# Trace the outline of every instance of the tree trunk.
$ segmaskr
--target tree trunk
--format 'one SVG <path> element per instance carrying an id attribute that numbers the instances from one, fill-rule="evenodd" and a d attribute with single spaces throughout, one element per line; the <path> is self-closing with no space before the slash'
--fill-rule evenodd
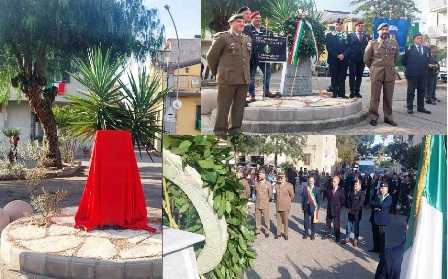
<path id="1" fill-rule="evenodd" d="M 62 168 L 62 163 L 61 154 L 59 149 L 59 145 L 57 131 L 57 127 L 54 115 L 51 109 L 51 104 L 46 104 L 42 97 L 42 90 L 40 86 L 32 86 L 29 92 L 24 92 L 27 97 L 28 97 L 30 106 L 31 106 L 42 124 L 45 135 L 48 142 L 48 149 L 47 158 L 49 159 L 45 167 L 55 167 L 59 169 Z"/>

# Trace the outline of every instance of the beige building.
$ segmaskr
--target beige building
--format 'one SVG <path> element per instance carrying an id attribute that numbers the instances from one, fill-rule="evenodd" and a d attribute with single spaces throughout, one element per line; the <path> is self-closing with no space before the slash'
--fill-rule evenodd
<path id="1" fill-rule="evenodd" d="M 200 52 L 200 38 L 195 38 L 191 39 L 168 39 L 165 47 L 163 68 L 167 73 L 167 78 L 166 82 L 170 92 L 165 101 L 165 106 L 164 121 L 165 131 L 170 134 L 187 135 L 195 135 L 200 134 L 201 128 L 201 75 Z M 175 105 L 180 102 L 180 106 Z"/>
<path id="2" fill-rule="evenodd" d="M 36 115 L 31 108 L 26 97 L 21 93 L 19 94 L 16 89 L 11 87 L 9 99 L 7 103 L 0 105 L 0 131 L 6 128 L 16 128 L 20 129 L 21 135 L 20 134 L 21 141 L 25 142 L 31 140 L 42 139 L 44 133 L 41 125 Z M 55 106 L 67 104 L 69 101 L 64 97 L 68 95 L 79 95 L 82 91 L 82 87 L 79 82 L 67 76 L 65 79 L 65 91 L 56 96 L 54 103 Z"/>
<path id="3" fill-rule="evenodd" d="M 443 49 L 447 47 L 447 19 L 448 21 L 447 12 L 447 0 L 428 0 L 430 16 L 427 18 L 428 32 L 430 39 L 431 44 L 436 45 L 438 48 Z"/>
<path id="4" fill-rule="evenodd" d="M 342 30 L 345 32 L 350 33 L 355 31 L 355 25 L 357 21 L 357 20 L 361 19 L 360 17 L 349 12 L 342 11 L 338 11 L 324 10 L 323 13 L 323 18 L 327 31 L 331 31 L 335 30 L 335 24 L 338 19 L 340 19 L 343 21 Z"/>
<path id="5" fill-rule="evenodd" d="M 331 173 L 335 170 L 338 156 L 338 153 L 336 143 L 336 135 L 307 135 L 306 138 L 306 142 L 303 148 L 304 157 L 303 160 L 296 162 L 292 162 L 291 158 L 288 157 L 287 154 L 282 154 L 278 156 L 277 160 L 277 164 L 280 165 L 285 162 L 294 163 L 298 170 L 300 167 L 305 168 L 309 170 L 314 169 L 312 170 L 318 169 L 320 173 L 323 171 Z M 265 156 L 265 164 L 274 164 L 275 159 L 273 154 Z"/>

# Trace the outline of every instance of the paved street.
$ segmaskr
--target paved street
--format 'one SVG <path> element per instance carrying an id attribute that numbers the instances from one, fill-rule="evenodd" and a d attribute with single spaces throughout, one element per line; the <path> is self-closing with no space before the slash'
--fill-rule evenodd
<path id="1" fill-rule="evenodd" d="M 255 243 L 257 257 L 253 270 L 246 271 L 245 278 L 250 279 L 272 278 L 285 279 L 293 278 L 302 279 L 366 279 L 373 278 L 379 260 L 377 254 L 367 252 L 372 246 L 371 226 L 369 222 L 370 209 L 363 210 L 363 217 L 360 224 L 360 247 L 354 247 L 350 244 L 342 245 L 328 239 L 324 240 L 318 235 L 314 241 L 301 239 L 304 231 L 303 215 L 301 205 L 296 200 L 293 204 L 289 219 L 289 240 L 269 238 L 265 239 L 263 235 L 259 235 Z M 404 227 L 405 217 L 400 215 L 391 215 L 391 224 L 387 230 L 387 241 L 386 246 L 392 246 L 399 243 L 404 233 Z M 326 210 L 321 208 L 319 218 L 319 222 L 316 226 L 316 232 L 324 231 Z M 345 208 L 341 214 L 341 236 L 344 237 L 347 215 Z M 274 207 L 272 202 L 272 232 L 276 232 L 276 223 Z M 254 215 L 254 209 L 252 205 L 250 210 Z"/>
<path id="2" fill-rule="evenodd" d="M 140 170 L 140 174 L 145 194 L 147 205 L 154 208 L 161 208 L 162 202 L 161 177 L 162 175 L 162 158 L 152 155 L 154 161 L 153 163 L 145 153 L 142 153 L 142 159 L 137 151 L 136 156 L 138 162 L 138 166 Z M 84 187 L 87 176 L 89 158 L 82 158 L 82 164 L 84 167 L 80 173 L 72 177 L 49 179 L 44 182 L 44 186 L 51 190 L 63 189 L 68 191 L 68 196 L 64 201 L 62 205 L 63 207 L 74 206 L 78 206 Z M 0 207 L 4 206 L 10 201 L 18 199 L 29 201 L 29 197 L 27 193 L 25 181 L 18 180 L 16 181 L 0 181 Z"/>
<path id="3" fill-rule="evenodd" d="M 416 112 L 416 107 L 412 116 L 407 114 L 406 103 L 407 82 L 402 75 L 403 80 L 396 80 L 393 102 L 393 106 L 394 120 L 398 123 L 398 127 L 393 127 L 383 123 L 382 106 L 382 101 L 380 104 L 380 119 L 376 127 L 369 126 L 368 119 L 354 125 L 346 126 L 334 129 L 326 129 L 311 131 L 307 131 L 306 134 L 344 134 L 348 135 L 369 134 L 445 134 L 447 125 L 447 87 L 446 83 L 438 83 L 436 96 L 443 101 L 435 105 L 429 105 L 425 104 L 427 109 L 433 113 L 429 115 Z M 370 101 L 370 79 L 364 76 L 361 88 L 361 92 L 363 104 L 363 111 L 367 112 Z M 324 90 L 329 87 L 330 81 L 330 77 L 313 77 L 313 90 Z M 272 74 L 271 87 L 271 91 L 275 92 L 279 90 L 280 86 L 280 71 Z M 212 131 L 211 123 L 215 123 L 210 115 L 203 115 L 202 121 L 203 129 L 206 133 Z M 346 83 L 346 95 L 349 96 L 349 83 L 347 76 Z M 257 87 L 257 99 L 261 99 L 261 87 Z M 413 104 L 416 106 L 416 96 Z"/>

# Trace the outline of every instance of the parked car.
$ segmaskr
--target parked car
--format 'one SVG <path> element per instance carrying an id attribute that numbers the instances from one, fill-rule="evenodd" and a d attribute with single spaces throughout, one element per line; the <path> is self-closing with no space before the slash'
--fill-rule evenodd
<path id="1" fill-rule="evenodd" d="M 370 71 L 368 67 L 366 65 L 363 71 L 363 77 L 369 77 L 370 75 Z"/>
<path id="2" fill-rule="evenodd" d="M 445 67 L 440 67 L 440 71 L 438 75 L 438 80 L 440 80 L 444 82 L 447 82 L 447 68 Z"/>

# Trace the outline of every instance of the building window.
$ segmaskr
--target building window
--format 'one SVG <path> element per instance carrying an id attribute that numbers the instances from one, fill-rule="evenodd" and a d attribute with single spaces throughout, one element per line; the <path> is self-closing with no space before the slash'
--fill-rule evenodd
<path id="1" fill-rule="evenodd" d="M 199 105 L 197 106 L 196 107 L 196 114 L 195 125 L 195 129 L 200 131 L 201 129 L 201 106 Z"/>
<path id="2" fill-rule="evenodd" d="M 189 72 L 189 67 L 186 67 L 185 69 L 185 73 L 188 74 Z"/>
<path id="3" fill-rule="evenodd" d="M 304 154 L 304 165 L 309 166 L 310 166 L 311 162 L 310 163 L 311 159 L 311 154 Z"/>

